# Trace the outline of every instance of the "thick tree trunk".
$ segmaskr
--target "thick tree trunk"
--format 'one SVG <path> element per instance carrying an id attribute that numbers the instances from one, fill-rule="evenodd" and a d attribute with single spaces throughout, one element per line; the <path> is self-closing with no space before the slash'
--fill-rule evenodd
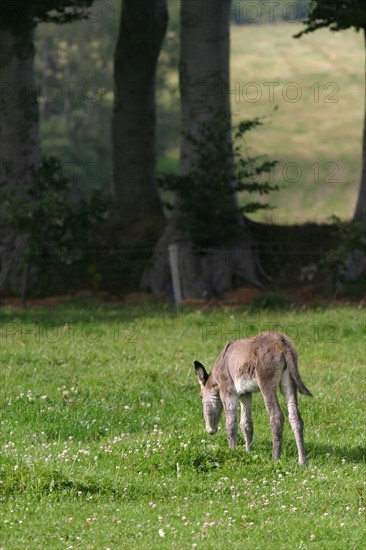
<path id="1" fill-rule="evenodd" d="M 354 214 L 354 220 L 361 220 L 366 226 L 366 29 L 364 29 L 365 47 L 365 93 L 364 116 L 363 138 L 362 155 L 362 171 L 361 176 L 360 187 L 358 197 Z"/>
<path id="2" fill-rule="evenodd" d="M 362 169 L 360 185 L 356 206 L 354 214 L 354 220 L 362 220 L 365 225 L 366 215 L 366 99 L 365 101 L 365 113 L 363 135 L 363 143 L 362 154 L 363 158 L 362 163 Z"/>
<path id="3" fill-rule="evenodd" d="M 181 140 L 180 175 L 189 174 L 195 166 L 197 152 L 189 139 L 185 135 L 186 131 L 191 136 L 199 136 L 203 125 L 211 121 L 219 108 L 226 119 L 228 130 L 226 147 L 231 148 L 231 126 L 229 61 L 230 45 L 230 10 L 231 0 L 219 0 L 208 2 L 201 0 L 181 0 L 181 41 L 180 64 L 181 120 L 183 134 Z M 207 297 L 221 293 L 243 282 L 261 286 L 266 276 L 260 266 L 254 240 L 251 235 L 248 222 L 237 214 L 233 207 L 233 215 L 237 217 L 237 223 L 242 225 L 242 237 L 211 249 L 197 253 L 183 237 L 180 231 L 179 207 L 181 199 L 177 196 L 175 202 L 175 208 L 164 233 L 156 247 L 152 266 L 145 271 L 141 285 L 157 294 L 166 291 L 170 283 L 170 272 L 168 256 L 168 245 L 173 242 L 179 242 L 178 256 L 183 298 Z M 237 198 L 233 192 L 233 204 L 237 205 Z M 230 171 L 233 166 L 226 166 Z"/>
<path id="4" fill-rule="evenodd" d="M 230 44 L 228 8 L 232 0 L 224 0 L 209 2 L 198 0 L 182 0 L 181 9 L 181 29 L 180 64 L 179 68 L 180 76 L 181 123 L 183 132 L 187 131 L 196 138 L 199 134 L 203 123 L 211 121 L 214 111 L 221 109 L 223 114 L 227 119 L 227 126 L 231 128 L 231 115 L 229 89 L 230 78 L 229 73 L 229 64 Z M 184 175 L 190 172 L 196 163 L 196 152 L 192 144 L 183 133 L 181 140 L 180 153 L 180 173 Z M 229 146 L 231 142 L 230 132 L 227 137 Z"/>
<path id="5" fill-rule="evenodd" d="M 12 190 L 26 184 L 32 179 L 39 165 L 40 156 L 38 101 L 33 69 L 34 48 L 32 31 L 25 31 L 16 35 L 9 31 L 0 29 L 0 71 L 1 93 L 0 104 L 0 183 L 1 187 Z M 25 237 L 16 233 L 6 220 L 6 213 L 0 204 L 0 245 L 1 249 L 0 262 L 0 290 L 5 293 L 9 291 L 19 292 L 22 286 L 22 282 L 24 266 L 24 257 Z"/>
<path id="6" fill-rule="evenodd" d="M 359 192 L 353 218 L 353 222 L 361 225 L 365 235 L 366 231 L 366 29 L 364 29 L 365 49 L 365 93 L 364 116 L 363 138 L 362 147 L 362 168 Z M 366 257 L 364 252 L 366 241 L 366 237 L 362 240 L 363 248 L 353 250 L 349 255 L 342 268 L 340 274 L 340 281 L 337 287 L 342 290 L 344 283 L 351 283 L 358 280 L 361 276 L 365 274 L 366 268 Z"/>
<path id="7" fill-rule="evenodd" d="M 155 99 L 155 78 L 157 62 L 166 31 L 168 18 L 166 0 L 123 0 L 120 32 L 115 55 L 115 98 L 112 127 L 114 176 L 112 189 L 114 202 L 112 214 L 115 221 L 129 229 L 135 226 L 161 224 L 163 220 L 163 212 L 155 179 L 156 152 L 155 147 L 155 128 L 156 122 Z"/>

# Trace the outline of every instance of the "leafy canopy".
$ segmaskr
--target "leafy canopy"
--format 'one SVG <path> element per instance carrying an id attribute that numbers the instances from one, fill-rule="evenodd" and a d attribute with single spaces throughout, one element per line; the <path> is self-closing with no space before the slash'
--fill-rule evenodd
<path id="1" fill-rule="evenodd" d="M 86 16 L 86 8 L 90 7 L 95 0 L 11 0 L 3 3 L 1 7 L 0 28 L 8 30 L 14 33 L 19 33 L 32 30 L 39 22 L 50 22 L 62 24 L 87 17 Z"/>
<path id="2" fill-rule="evenodd" d="M 311 0 L 307 19 L 304 22 L 306 29 L 295 35 L 296 39 L 304 34 L 309 33 L 321 28 L 329 27 L 330 30 L 335 31 L 345 30 L 351 27 L 358 31 L 362 29 L 366 30 L 366 7 L 365 0 Z"/>

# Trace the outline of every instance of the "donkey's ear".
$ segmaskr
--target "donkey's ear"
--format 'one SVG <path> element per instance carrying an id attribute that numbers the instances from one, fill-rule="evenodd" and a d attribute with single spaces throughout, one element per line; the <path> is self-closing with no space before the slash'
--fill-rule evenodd
<path id="1" fill-rule="evenodd" d="M 204 386 L 205 385 L 208 378 L 208 375 L 203 365 L 198 361 L 194 361 L 195 369 L 196 374 L 199 382 L 201 386 Z"/>

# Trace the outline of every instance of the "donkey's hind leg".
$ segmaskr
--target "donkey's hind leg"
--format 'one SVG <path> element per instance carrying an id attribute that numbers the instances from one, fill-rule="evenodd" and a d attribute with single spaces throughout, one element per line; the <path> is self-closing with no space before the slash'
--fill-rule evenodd
<path id="1" fill-rule="evenodd" d="M 303 432 L 304 424 L 298 407 L 297 398 L 297 389 L 293 381 L 290 376 L 288 369 L 286 369 L 283 373 L 280 385 L 281 390 L 285 398 L 289 415 L 289 421 L 294 434 L 298 451 L 298 461 L 300 465 L 305 466 L 306 462 L 306 457 L 304 447 L 304 441 Z"/>
<path id="2" fill-rule="evenodd" d="M 282 440 L 284 421 L 284 416 L 278 401 L 277 393 L 275 387 L 268 389 L 260 387 L 264 399 L 265 405 L 269 415 L 272 434 L 272 460 L 278 460 L 280 456 L 281 452 L 282 444 Z"/>

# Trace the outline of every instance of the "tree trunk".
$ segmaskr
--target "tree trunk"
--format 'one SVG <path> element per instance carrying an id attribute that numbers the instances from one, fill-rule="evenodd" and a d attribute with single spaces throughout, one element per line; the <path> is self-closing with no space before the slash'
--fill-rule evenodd
<path id="1" fill-rule="evenodd" d="M 113 181 L 113 201 L 112 214 L 115 221 L 131 230 L 134 226 L 163 224 L 163 212 L 155 177 L 156 154 L 155 147 L 155 130 L 156 120 L 155 97 L 155 78 L 157 62 L 166 31 L 168 18 L 166 0 L 123 0 L 120 32 L 116 49 L 114 74 L 115 84 L 115 98 L 112 127 L 114 176 Z"/>
<path id="2" fill-rule="evenodd" d="M 365 101 L 365 113 L 364 122 L 363 137 L 362 158 L 362 169 L 360 185 L 358 197 L 354 214 L 354 220 L 362 220 L 365 225 L 366 215 L 366 99 Z"/>
<path id="3" fill-rule="evenodd" d="M 180 63 L 179 67 L 180 79 L 181 123 L 183 132 L 180 149 L 180 172 L 183 176 L 191 171 L 196 161 L 196 152 L 193 147 L 191 141 L 186 139 L 184 132 L 188 131 L 194 138 L 198 136 L 203 123 L 210 122 L 214 111 L 220 108 L 229 128 L 231 127 L 231 115 L 229 89 L 230 78 L 229 73 L 229 60 L 230 46 L 229 21 L 227 13 L 231 0 L 224 0 L 209 2 L 198 0 L 182 0 L 181 9 L 181 30 Z M 231 144 L 231 136 L 228 132 L 228 144 Z"/>
<path id="4" fill-rule="evenodd" d="M 196 152 L 190 140 L 185 137 L 186 132 L 194 137 L 199 135 L 203 124 L 211 121 L 219 108 L 226 118 L 227 126 L 231 130 L 229 58 L 230 50 L 230 12 L 231 0 L 219 0 L 208 2 L 201 0 L 182 0 L 181 7 L 180 91 L 181 95 L 181 120 L 182 134 L 180 150 L 180 174 L 185 175 L 191 172 L 196 162 Z M 233 215 L 237 216 L 237 223 L 242 225 L 242 237 L 198 253 L 193 250 L 191 244 L 184 239 L 179 229 L 180 223 L 179 205 L 181 200 L 178 195 L 175 200 L 175 208 L 163 235 L 155 248 L 152 266 L 144 272 L 141 285 L 157 294 L 166 291 L 170 284 L 170 273 L 168 257 L 168 245 L 173 242 L 179 242 L 179 267 L 183 298 L 208 297 L 222 293 L 236 285 L 244 282 L 263 287 L 262 280 L 267 278 L 260 265 L 254 240 L 251 235 L 248 221 L 233 210 Z M 227 147 L 231 147 L 231 131 L 227 132 Z M 233 193 L 233 204 L 237 206 L 237 196 Z M 226 166 L 230 171 L 233 166 Z"/>
<path id="5" fill-rule="evenodd" d="M 12 190 L 30 181 L 33 177 L 39 165 L 40 159 L 39 126 L 38 99 L 33 66 L 34 54 L 33 31 L 25 31 L 16 35 L 6 30 L 0 29 L 0 80 L 2 87 L 0 102 L 0 187 Z M 25 237 L 16 233 L 6 220 L 6 213 L 0 204 L 0 242 L 1 249 L 0 262 L 0 290 L 5 293 L 10 291 L 17 292 L 21 291 L 24 260 Z"/>
<path id="6" fill-rule="evenodd" d="M 362 221 L 365 226 L 366 219 L 366 29 L 364 29 L 365 49 L 365 93 L 364 116 L 363 138 L 362 153 L 362 169 L 360 185 L 359 193 L 354 214 L 354 220 L 358 220 Z"/>
<path id="7" fill-rule="evenodd" d="M 365 93 L 364 116 L 363 138 L 362 147 L 362 168 L 359 192 L 353 218 L 353 223 L 361 224 L 365 235 L 366 227 L 366 29 L 364 29 L 365 49 Z M 362 241 L 363 248 L 357 248 L 350 253 L 340 271 L 340 281 L 338 284 L 338 289 L 342 290 L 345 283 L 351 283 L 360 279 L 360 277 L 366 272 L 366 259 L 365 252 L 366 238 L 364 237 Z"/>

